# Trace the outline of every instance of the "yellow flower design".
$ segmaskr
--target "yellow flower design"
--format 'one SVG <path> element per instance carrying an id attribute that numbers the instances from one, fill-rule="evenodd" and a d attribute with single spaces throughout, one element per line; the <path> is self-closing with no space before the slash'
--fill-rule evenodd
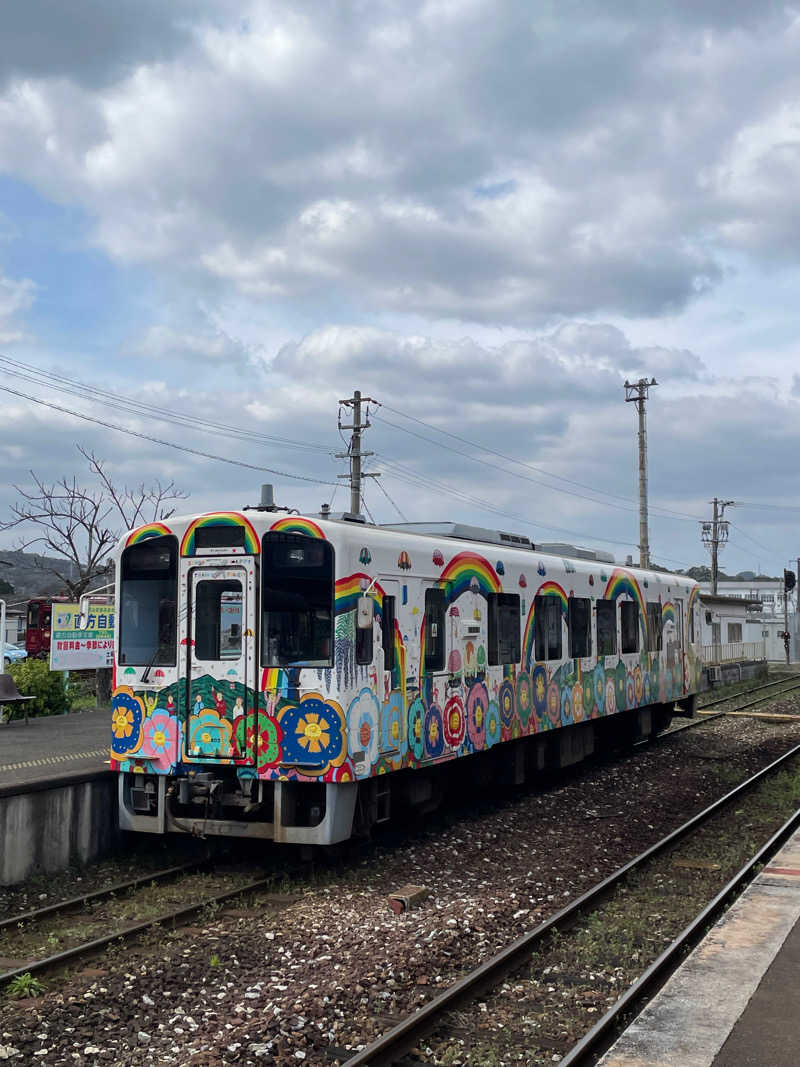
<path id="1" fill-rule="evenodd" d="M 482 706 L 478 703 L 475 708 L 475 720 L 476 726 L 480 729 L 483 722 L 484 712 Z"/>
<path id="2" fill-rule="evenodd" d="M 544 679 L 542 675 L 538 675 L 536 682 L 536 697 L 538 701 L 543 700 L 545 692 L 545 688 Z"/>
<path id="3" fill-rule="evenodd" d="M 432 719 L 429 726 L 429 737 L 431 745 L 435 745 L 438 737 L 439 731 L 438 724 L 435 719 Z"/>
<path id="4" fill-rule="evenodd" d="M 158 728 L 153 731 L 152 739 L 155 746 L 162 747 L 167 743 L 167 736 L 163 729 Z"/>
<path id="5" fill-rule="evenodd" d="M 116 708 L 113 714 L 112 723 L 112 729 L 115 737 L 119 739 L 128 737 L 132 734 L 133 728 L 133 714 L 131 710 L 126 708 Z"/>
<path id="6" fill-rule="evenodd" d="M 327 725 L 317 712 L 309 712 L 298 722 L 297 729 L 298 741 L 308 752 L 317 753 L 330 744 L 330 735 L 326 730 Z"/>

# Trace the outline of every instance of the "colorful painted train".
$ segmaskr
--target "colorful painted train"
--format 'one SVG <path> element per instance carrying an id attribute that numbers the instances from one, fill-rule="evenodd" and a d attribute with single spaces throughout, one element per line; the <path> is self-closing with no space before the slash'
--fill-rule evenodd
<path id="1" fill-rule="evenodd" d="M 117 554 L 117 619 L 111 757 L 119 776 L 120 821 L 126 830 L 254 837 L 305 844 L 333 844 L 388 818 L 396 807 L 433 805 L 448 767 L 470 772 L 476 783 L 521 782 L 538 772 L 576 762 L 605 744 L 663 729 L 675 711 L 692 714 L 700 677 L 697 584 L 681 575 L 617 567 L 609 555 L 561 545 L 535 546 L 523 536 L 446 523 L 376 526 L 350 515 L 309 518 L 259 508 L 178 518 L 135 529 L 123 538 Z"/>

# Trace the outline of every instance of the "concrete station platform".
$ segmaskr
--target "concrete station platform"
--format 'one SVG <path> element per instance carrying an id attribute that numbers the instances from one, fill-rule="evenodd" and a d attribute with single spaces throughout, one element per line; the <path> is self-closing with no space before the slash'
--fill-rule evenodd
<path id="1" fill-rule="evenodd" d="M 800 1062 L 800 834 L 798 830 L 769 863 L 598 1064 L 604 1067 L 796 1067 Z"/>
<path id="2" fill-rule="evenodd" d="M 110 708 L 96 711 L 54 716 L 31 718 L 28 723 L 16 718 L 6 725 L 0 725 L 0 794 L 46 783 L 51 784 L 53 779 L 109 771 L 111 716 Z"/>

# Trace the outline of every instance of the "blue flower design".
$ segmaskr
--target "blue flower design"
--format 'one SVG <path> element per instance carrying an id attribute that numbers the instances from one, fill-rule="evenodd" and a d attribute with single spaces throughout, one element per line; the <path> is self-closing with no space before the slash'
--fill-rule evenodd
<path id="1" fill-rule="evenodd" d="M 604 714 L 605 698 L 605 670 L 601 663 L 594 668 L 593 677 L 594 701 L 596 706 L 598 715 Z"/>
<path id="2" fill-rule="evenodd" d="M 344 734 L 344 715 L 339 705 L 332 701 L 326 702 L 317 693 L 303 697 L 299 704 L 287 703 L 278 709 L 278 719 L 283 735 L 283 751 L 282 762 L 301 764 L 301 774 L 318 776 L 343 763 L 347 755 Z"/>
<path id="3" fill-rule="evenodd" d="M 489 748 L 498 743 L 501 739 L 502 730 L 500 712 L 496 701 L 491 700 L 488 706 L 485 719 L 485 727 L 486 747 Z"/>
<path id="4" fill-rule="evenodd" d="M 516 706 L 515 694 L 513 684 L 507 679 L 502 682 L 499 689 L 498 700 L 502 724 L 509 731 L 515 714 Z"/>
<path id="5" fill-rule="evenodd" d="M 382 720 L 382 750 L 387 753 L 397 749 L 400 756 L 404 755 L 408 748 L 408 743 L 405 726 L 405 715 L 402 697 L 400 690 L 393 690 L 390 695 L 388 703 L 384 705 Z"/>
<path id="6" fill-rule="evenodd" d="M 425 705 L 418 695 L 411 704 L 408 713 L 408 747 L 418 761 L 424 757 L 425 747 Z"/>
<path id="7" fill-rule="evenodd" d="M 427 755 L 432 758 L 438 758 L 444 750 L 444 735 L 442 714 L 437 705 L 431 704 L 426 712 L 424 724 L 425 746 Z"/>

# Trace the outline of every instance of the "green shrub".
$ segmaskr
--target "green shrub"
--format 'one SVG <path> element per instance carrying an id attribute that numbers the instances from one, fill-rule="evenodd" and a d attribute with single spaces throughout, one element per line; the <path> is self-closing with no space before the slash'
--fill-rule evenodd
<path id="1" fill-rule="evenodd" d="M 69 711 L 71 702 L 62 672 L 51 672 L 46 661 L 29 658 L 10 665 L 9 670 L 20 693 L 35 696 L 35 700 L 28 703 L 27 710 L 29 716 L 43 716 L 59 714 Z"/>

